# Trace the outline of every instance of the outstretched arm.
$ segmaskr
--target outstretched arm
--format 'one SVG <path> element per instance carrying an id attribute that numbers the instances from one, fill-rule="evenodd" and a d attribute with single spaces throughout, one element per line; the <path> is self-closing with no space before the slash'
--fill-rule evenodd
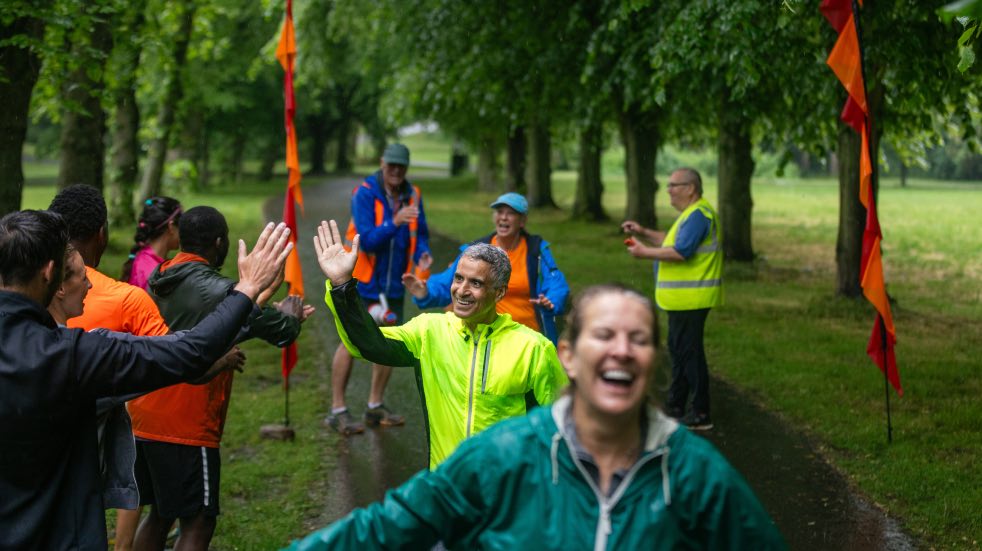
<path id="1" fill-rule="evenodd" d="M 416 365 L 418 361 L 405 342 L 398 339 L 385 337 L 381 332 L 363 305 L 351 276 L 357 256 L 360 237 L 355 235 L 350 252 L 344 249 L 336 221 L 322 222 L 314 239 L 315 249 L 321 270 L 328 279 L 325 301 L 334 315 L 339 335 L 347 348 L 355 356 L 387 366 L 407 366 Z"/>

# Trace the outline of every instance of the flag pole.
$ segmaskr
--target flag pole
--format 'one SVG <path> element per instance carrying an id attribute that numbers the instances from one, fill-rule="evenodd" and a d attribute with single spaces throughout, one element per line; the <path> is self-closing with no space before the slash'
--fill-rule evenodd
<path id="1" fill-rule="evenodd" d="M 887 333 L 884 321 L 882 315 L 878 315 L 877 323 L 879 323 L 881 328 L 881 348 L 883 352 L 884 370 L 883 368 L 884 380 L 885 397 L 887 420 L 887 434 L 888 444 L 892 444 L 892 425 L 890 403 L 890 397 L 887 365 L 889 364 L 887 354 L 889 354 L 887 343 Z"/>
<path id="2" fill-rule="evenodd" d="M 853 19 L 856 31 L 859 51 L 860 72 L 862 76 L 863 93 L 867 100 L 867 111 L 864 118 L 869 138 L 867 142 L 868 153 L 870 160 L 870 206 L 867 210 L 867 219 L 869 216 L 869 208 L 875 209 L 878 195 L 877 159 L 873 156 L 873 142 L 874 138 L 873 119 L 870 112 L 872 108 L 869 103 L 869 98 L 865 68 L 865 55 L 858 0 L 852 0 Z M 881 330 L 880 341 L 882 366 L 880 366 L 884 376 L 885 400 L 885 406 L 887 421 L 887 438 L 888 444 L 892 444 L 892 423 L 889 390 L 889 361 L 888 357 L 889 351 L 887 340 L 887 329 L 882 315 L 878 310 L 876 322 Z"/>
<path id="3" fill-rule="evenodd" d="M 285 410 L 285 414 L 284 425 L 288 427 L 290 426 L 289 403 L 289 374 L 284 379 Z"/>

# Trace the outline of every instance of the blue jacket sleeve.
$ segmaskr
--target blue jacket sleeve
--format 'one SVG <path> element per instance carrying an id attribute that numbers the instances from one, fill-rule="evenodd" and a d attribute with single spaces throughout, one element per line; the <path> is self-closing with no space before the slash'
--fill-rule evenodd
<path id="1" fill-rule="evenodd" d="M 427 281 L 427 287 L 428 295 L 423 299 L 412 298 L 414 302 L 420 309 L 442 307 L 451 303 L 451 297 L 450 290 L 457 264 L 461 256 L 459 255 L 448 268 L 442 272 L 432 275 Z"/>
<path id="2" fill-rule="evenodd" d="M 554 316 L 562 315 L 570 292 L 569 286 L 564 275 L 558 268 L 551 254 L 548 242 L 542 240 L 540 246 L 540 264 L 538 272 L 541 282 L 538 293 L 544 295 L 554 304 L 554 309 L 546 314 Z"/>
<path id="3" fill-rule="evenodd" d="M 383 222 L 380 226 L 375 226 L 375 216 L 374 207 L 375 199 L 369 189 L 362 186 L 358 188 L 352 199 L 351 210 L 356 230 L 360 236 L 360 248 L 366 252 L 373 253 L 388 243 L 397 230 L 391 219 L 390 215 L 384 216 Z"/>

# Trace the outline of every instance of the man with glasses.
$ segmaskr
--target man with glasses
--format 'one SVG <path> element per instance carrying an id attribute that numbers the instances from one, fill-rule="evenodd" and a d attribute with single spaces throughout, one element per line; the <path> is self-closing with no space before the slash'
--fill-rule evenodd
<path id="1" fill-rule="evenodd" d="M 710 430 L 713 426 L 710 415 L 708 370 L 703 341 L 705 322 L 711 308 L 722 304 L 722 278 L 723 256 L 718 216 L 708 201 L 703 198 L 702 180 L 698 172 L 691 168 L 679 168 L 671 174 L 667 188 L 672 206 L 681 213 L 667 233 L 646 228 L 631 220 L 623 222 L 621 230 L 634 236 L 627 240 L 628 251 L 633 257 L 656 260 L 656 301 L 659 307 L 667 312 L 669 321 L 668 346 L 672 361 L 672 382 L 666 403 L 666 412 L 695 430 Z M 690 394 L 693 394 L 691 411 L 686 415 L 686 407 Z"/>

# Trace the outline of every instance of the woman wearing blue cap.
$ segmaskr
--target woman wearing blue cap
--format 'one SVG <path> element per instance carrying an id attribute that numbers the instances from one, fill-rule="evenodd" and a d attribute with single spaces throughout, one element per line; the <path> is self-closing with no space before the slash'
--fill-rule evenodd
<path id="1" fill-rule="evenodd" d="M 529 204 L 524 196 L 510 191 L 498 197 L 490 206 L 493 210 L 494 232 L 462 247 L 461 252 L 472 243 L 488 243 L 503 249 L 508 255 L 513 269 L 506 295 L 497 305 L 498 313 L 509 314 L 514 320 L 542 333 L 555 344 L 558 337 L 555 321 L 556 316 L 562 315 L 569 292 L 569 287 L 564 276 L 557 266 L 550 252 L 548 242 L 538 236 L 525 231 Z M 409 272 L 403 276 L 403 284 L 419 308 L 443 307 L 451 303 L 450 288 L 457 263 L 460 258 L 459 254 L 448 269 L 432 276 L 425 282 Z"/>

